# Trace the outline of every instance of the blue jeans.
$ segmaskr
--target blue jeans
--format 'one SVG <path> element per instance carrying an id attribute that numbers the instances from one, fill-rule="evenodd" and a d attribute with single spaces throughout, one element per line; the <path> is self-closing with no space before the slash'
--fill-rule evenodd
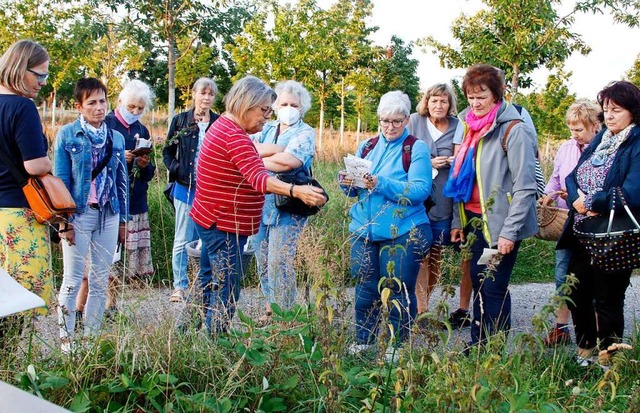
<path id="1" fill-rule="evenodd" d="M 452 219 L 447 219 L 443 220 L 435 221 L 430 221 L 430 224 L 432 232 L 433 241 L 433 245 L 438 246 L 445 246 L 452 245 L 450 235 Z"/>
<path id="2" fill-rule="evenodd" d="M 502 331 L 508 332 L 511 326 L 511 299 L 508 286 L 521 241 L 516 241 L 512 252 L 504 256 L 496 267 L 495 271 L 488 271 L 487 265 L 480 265 L 476 262 L 481 257 L 484 248 L 490 248 L 483 234 L 482 230 L 476 229 L 469 230 L 468 224 L 464 232 L 468 236 L 468 232 L 474 232 L 478 239 L 471 245 L 471 254 L 470 272 L 473 289 L 473 315 L 471 329 L 471 343 L 475 344 L 483 342 L 490 336 Z M 469 219 L 480 216 L 466 211 Z"/>
<path id="3" fill-rule="evenodd" d="M 59 303 L 57 311 L 61 338 L 73 338 L 74 334 L 76 309 L 76 299 L 84 274 L 85 268 L 89 265 L 88 279 L 89 289 L 88 296 L 84 312 L 84 336 L 97 335 L 100 331 L 105 308 L 109 274 L 112 264 L 117 243 L 119 223 L 119 214 L 111 214 L 108 208 L 102 211 L 106 216 L 104 220 L 104 225 L 101 229 L 100 215 L 99 211 L 87 208 L 85 213 L 75 215 L 73 225 L 75 236 L 75 245 L 69 245 L 65 240 L 61 241 L 63 256 L 63 279 L 58 299 Z"/>
<path id="4" fill-rule="evenodd" d="M 196 230 L 202 242 L 202 249 L 200 261 L 200 270 L 196 284 L 202 289 L 205 318 L 205 324 L 209 332 L 225 332 L 235 313 L 236 304 L 239 299 L 242 278 L 245 270 L 242 266 L 242 253 L 248 237 L 218 230 L 215 225 L 209 230 L 195 223 Z"/>
<path id="5" fill-rule="evenodd" d="M 392 291 L 389 297 L 389 322 L 393 325 L 396 336 L 396 344 L 401 343 L 408 335 L 410 326 L 417 313 L 417 301 L 415 291 L 417 277 L 421 262 L 427 254 L 431 245 L 432 237 L 430 226 L 426 223 L 418 226 L 408 233 L 391 240 L 373 242 L 364 238 L 354 237 L 351 241 L 351 276 L 356 279 L 355 295 L 356 341 L 360 344 L 372 344 L 376 337 L 381 308 L 381 296 L 378 287 L 379 281 L 384 277 L 396 277 L 402 282 L 402 287 L 398 287 L 395 282 L 386 282 L 383 286 L 390 286 Z M 390 302 L 395 299 L 400 304 L 401 312 Z"/>
<path id="6" fill-rule="evenodd" d="M 270 303 L 277 303 L 285 309 L 290 309 L 295 302 L 297 293 L 296 276 L 294 268 L 294 261 L 296 253 L 297 243 L 304 226 L 304 222 L 299 224 L 295 223 L 287 225 L 269 225 L 261 224 L 259 232 L 252 240 L 256 248 L 257 268 L 260 279 L 262 293 Z"/>
<path id="7" fill-rule="evenodd" d="M 198 235 L 196 231 L 196 225 L 189 215 L 192 206 L 179 200 L 174 198 L 175 214 L 175 221 L 174 238 L 172 254 L 172 268 L 174 281 L 173 284 L 174 288 L 186 290 L 188 288 L 189 282 L 187 271 L 188 257 L 186 250 L 186 245 L 198 239 Z"/>
<path id="8" fill-rule="evenodd" d="M 569 264 L 571 259 L 571 250 L 567 249 L 560 250 L 555 250 L 555 279 L 556 289 L 558 289 L 565 284 L 569 268 Z"/>

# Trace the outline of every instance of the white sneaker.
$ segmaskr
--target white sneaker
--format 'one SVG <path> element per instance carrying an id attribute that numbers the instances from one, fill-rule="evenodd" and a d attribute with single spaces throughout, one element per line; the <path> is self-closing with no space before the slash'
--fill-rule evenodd
<path id="1" fill-rule="evenodd" d="M 185 300 L 185 291 L 182 289 L 176 288 L 170 296 L 169 301 L 172 302 L 184 302 Z"/>
<path id="2" fill-rule="evenodd" d="M 356 355 L 361 353 L 367 351 L 371 350 L 374 346 L 373 344 L 359 344 L 355 342 L 353 342 L 348 346 L 346 350 L 347 354 L 352 355 Z"/>

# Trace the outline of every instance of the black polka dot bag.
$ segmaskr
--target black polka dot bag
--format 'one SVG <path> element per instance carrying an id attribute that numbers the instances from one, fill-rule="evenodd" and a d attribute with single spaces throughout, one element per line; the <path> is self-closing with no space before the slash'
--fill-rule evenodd
<path id="1" fill-rule="evenodd" d="M 616 271 L 640 268 L 640 226 L 636 217 L 627 204 L 620 188 L 616 188 L 612 197 L 612 206 L 609 216 L 604 215 L 586 218 L 575 225 L 575 234 L 591 256 L 591 265 L 606 271 Z M 616 197 L 621 203 L 626 213 L 615 211 Z"/>

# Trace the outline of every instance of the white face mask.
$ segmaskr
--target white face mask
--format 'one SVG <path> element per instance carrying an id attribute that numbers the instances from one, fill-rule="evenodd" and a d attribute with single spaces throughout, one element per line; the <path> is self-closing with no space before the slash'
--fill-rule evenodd
<path id="1" fill-rule="evenodd" d="M 293 125 L 299 121 L 301 117 L 301 114 L 299 110 L 290 106 L 286 106 L 279 109 L 277 115 L 278 120 L 282 123 L 289 126 Z"/>
<path id="2" fill-rule="evenodd" d="M 142 113 L 135 115 L 129 112 L 125 107 L 121 106 L 118 109 L 118 111 L 125 122 L 129 125 L 131 125 L 137 121 L 142 117 Z"/>

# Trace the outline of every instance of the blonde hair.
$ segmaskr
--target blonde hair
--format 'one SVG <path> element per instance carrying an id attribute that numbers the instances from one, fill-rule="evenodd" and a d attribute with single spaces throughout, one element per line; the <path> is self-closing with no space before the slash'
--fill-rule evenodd
<path id="1" fill-rule="evenodd" d="M 572 104 L 567 111 L 565 119 L 567 124 L 572 124 L 581 123 L 586 126 L 593 126 L 599 129 L 600 123 L 599 118 L 600 120 L 601 109 L 598 105 L 591 101 L 586 99 L 581 99 Z"/>
<path id="2" fill-rule="evenodd" d="M 277 97 L 275 92 L 266 84 L 261 80 L 253 76 L 246 76 L 237 81 L 232 87 L 225 97 L 224 100 L 226 111 L 239 119 L 245 119 L 247 112 L 251 109 L 262 105 L 271 107 Z"/>
<path id="3" fill-rule="evenodd" d="M 24 77 L 27 70 L 50 60 L 46 50 L 39 44 L 31 40 L 19 40 L 11 45 L 0 58 L 0 84 L 6 87 L 15 93 L 24 96 L 28 95 L 29 91 L 24 81 Z"/>
<path id="4" fill-rule="evenodd" d="M 446 115 L 448 116 L 457 114 L 457 103 L 455 95 L 450 86 L 441 82 L 440 84 L 436 84 L 428 88 L 420 101 L 417 105 L 416 109 L 417 113 L 423 116 L 429 117 L 430 115 L 428 108 L 428 103 L 429 99 L 433 96 L 442 96 L 447 95 L 449 103 L 449 107 Z"/>

